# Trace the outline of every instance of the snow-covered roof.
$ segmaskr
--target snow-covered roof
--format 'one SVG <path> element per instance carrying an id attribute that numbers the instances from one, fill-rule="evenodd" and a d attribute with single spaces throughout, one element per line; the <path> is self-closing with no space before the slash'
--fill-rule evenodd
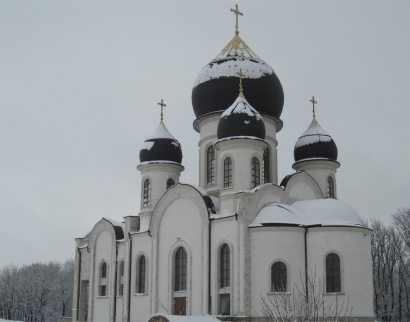
<path id="1" fill-rule="evenodd" d="M 317 122 L 312 122 L 306 131 L 301 135 L 296 143 L 295 148 L 319 142 L 328 142 L 332 140 L 331 136 L 326 132 L 323 129 Z"/>
<path id="2" fill-rule="evenodd" d="M 209 315 L 199 316 L 189 316 L 173 315 L 169 315 L 159 313 L 152 315 L 148 320 L 148 322 L 153 321 L 155 321 L 155 318 L 158 317 L 166 318 L 168 322 L 210 322 L 214 321 L 215 322 L 219 322 L 220 320 L 214 317 Z"/>
<path id="3" fill-rule="evenodd" d="M 275 225 L 295 225 L 303 227 L 308 226 L 338 226 L 361 227 L 367 228 L 356 211 L 349 205 L 339 200 L 331 198 L 325 199 L 296 201 L 292 206 L 281 204 L 272 203 L 262 208 L 252 224 L 248 227 L 255 227 L 272 224 Z"/>
<path id="4" fill-rule="evenodd" d="M 218 55 L 217 57 L 204 67 L 198 76 L 194 84 L 194 87 L 212 79 L 217 79 L 221 77 L 238 77 L 237 73 L 239 69 L 242 69 L 242 73 L 244 73 L 246 78 L 255 79 L 260 78 L 267 74 L 273 74 L 273 69 L 268 65 L 257 55 L 249 47 L 237 34 L 228 44 Z"/>
<path id="5" fill-rule="evenodd" d="M 165 123 L 160 122 L 155 130 L 151 135 L 146 138 L 146 140 L 159 139 L 169 139 L 176 140 L 174 136 L 171 135 L 164 124 Z"/>
<path id="6" fill-rule="evenodd" d="M 243 113 L 244 113 L 251 117 L 256 117 L 257 120 L 262 119 L 262 118 L 258 111 L 257 111 L 248 103 L 246 99 L 239 96 L 238 97 L 232 105 L 222 113 L 221 118 L 226 117 L 232 114 Z M 250 123 L 246 123 L 244 124 L 248 124 Z"/>

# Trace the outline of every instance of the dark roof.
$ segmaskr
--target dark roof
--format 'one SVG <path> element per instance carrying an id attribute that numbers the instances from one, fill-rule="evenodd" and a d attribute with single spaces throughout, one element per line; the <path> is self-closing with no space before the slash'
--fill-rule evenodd
<path id="1" fill-rule="evenodd" d="M 176 140 L 170 139 L 151 139 L 143 142 L 152 142 L 153 144 L 150 149 L 141 149 L 139 154 L 140 162 L 159 161 L 170 161 L 175 162 L 181 164 L 182 160 L 182 151 L 180 143 Z"/>
<path id="2" fill-rule="evenodd" d="M 234 103 L 223 113 L 218 124 L 217 133 L 218 140 L 230 137 L 236 137 L 240 136 L 253 137 L 265 139 L 265 127 L 264 122 L 260 114 L 249 104 L 245 98 L 238 97 Z"/>

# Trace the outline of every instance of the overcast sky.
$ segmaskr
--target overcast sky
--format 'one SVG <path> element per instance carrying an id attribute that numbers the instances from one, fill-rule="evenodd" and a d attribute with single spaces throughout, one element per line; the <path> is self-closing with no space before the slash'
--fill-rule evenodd
<path id="1" fill-rule="evenodd" d="M 123 216 L 138 215 L 140 194 L 139 149 L 144 138 L 157 127 L 159 119 L 158 100 L 165 99 L 165 123 L 169 130 L 182 144 L 185 170 L 180 179 L 184 182 L 198 184 L 198 134 L 191 128 L 194 117 L 191 101 L 192 86 L 199 71 L 221 51 L 234 35 L 235 16 L 229 11 L 236 2 L 67 2 L 0 2 L 0 266 L 11 263 L 21 264 L 39 261 L 63 260 L 74 257 L 76 237 L 83 237 L 102 216 L 122 221 Z M 397 208 L 410 206 L 409 140 L 410 136 L 410 2 L 291 2 L 239 2 L 239 8 L 244 14 L 239 23 L 241 38 L 274 69 L 284 87 L 285 103 L 281 118 L 285 127 L 277 134 L 278 146 L 279 180 L 292 171 L 294 144 L 311 122 L 311 96 L 317 98 L 317 121 L 334 139 L 338 147 L 341 166 L 337 174 L 338 197 L 352 206 L 365 218 L 381 218 L 387 223 Z"/>

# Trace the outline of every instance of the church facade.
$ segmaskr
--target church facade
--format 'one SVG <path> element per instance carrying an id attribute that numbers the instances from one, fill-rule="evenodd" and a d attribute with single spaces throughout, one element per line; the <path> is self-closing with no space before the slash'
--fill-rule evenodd
<path id="1" fill-rule="evenodd" d="M 180 182 L 179 177 L 183 170 L 181 145 L 166 127 L 162 118 L 156 129 L 144 142 L 140 151 L 141 199 L 139 215 L 126 217 L 118 221 L 103 217 L 85 237 L 76 239 L 73 321 L 148 321 L 153 314 L 193 316 L 213 315 L 227 321 L 258 321 L 262 315 L 262 299 L 271 296 L 293 296 L 296 284 L 302 290 L 313 277 L 320 282 L 322 296 L 352 307 L 352 318 L 357 321 L 373 321 L 373 290 L 370 245 L 372 231 L 364 224 L 355 210 L 337 198 L 337 183 L 336 172 L 340 165 L 337 160 L 338 150 L 331 136 L 321 128 L 314 115 L 311 123 L 295 144 L 293 173 L 278 181 L 276 133 L 284 126 L 280 118 L 284 102 L 284 93 L 279 79 L 271 67 L 252 51 L 240 37 L 237 28 L 235 35 L 219 55 L 202 69 L 197 78 L 192 91 L 192 104 L 196 118 L 192 126 L 199 134 L 199 186 Z"/>

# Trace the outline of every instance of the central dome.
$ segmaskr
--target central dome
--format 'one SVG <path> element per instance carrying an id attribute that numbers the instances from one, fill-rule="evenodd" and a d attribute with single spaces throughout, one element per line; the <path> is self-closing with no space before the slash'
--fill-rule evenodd
<path id="1" fill-rule="evenodd" d="M 245 42 L 237 34 L 234 37 L 215 59 L 213 60 L 202 69 L 195 82 L 192 93 L 192 101 L 194 112 L 197 117 L 213 112 L 224 111 L 227 106 L 232 106 L 238 95 L 238 87 L 239 77 L 236 73 L 241 69 L 245 76 L 243 79 L 243 85 L 246 90 L 244 93 L 248 101 L 259 113 L 268 115 L 279 119 L 282 112 L 284 101 L 284 95 L 282 86 L 278 78 L 271 67 L 267 64 L 247 46 Z"/>

